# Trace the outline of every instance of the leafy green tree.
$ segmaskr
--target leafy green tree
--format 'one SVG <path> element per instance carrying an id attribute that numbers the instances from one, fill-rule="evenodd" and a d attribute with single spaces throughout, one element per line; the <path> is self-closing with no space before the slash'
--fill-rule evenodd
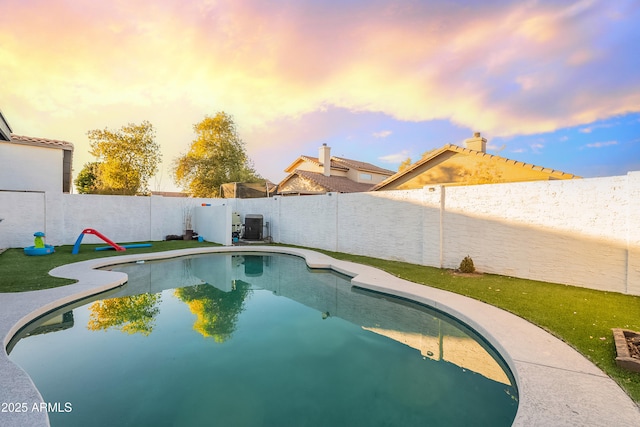
<path id="1" fill-rule="evenodd" d="M 82 170 L 79 173 L 74 181 L 78 194 L 93 194 L 99 192 L 97 179 L 98 175 L 98 171 L 100 164 L 99 162 L 89 162 L 84 165 Z"/>
<path id="2" fill-rule="evenodd" d="M 176 184 L 196 197 L 220 197 L 220 184 L 232 182 L 259 182 L 263 179 L 256 173 L 246 153 L 244 143 L 237 133 L 235 124 L 231 116 L 223 112 L 219 112 L 213 117 L 207 116 L 199 123 L 193 126 L 197 137 L 192 143 L 187 153 L 178 158 L 174 162 L 174 179 Z"/>
<path id="3" fill-rule="evenodd" d="M 160 146 L 155 141 L 155 132 L 151 123 L 144 120 L 139 126 L 131 123 L 116 131 L 105 130 L 92 130 L 88 132 L 88 137 L 91 142 L 91 154 L 95 156 L 100 164 L 98 168 L 97 181 L 98 192 L 104 194 L 116 194 L 129 195 L 142 194 L 148 191 L 148 181 L 157 171 L 161 159 Z"/>

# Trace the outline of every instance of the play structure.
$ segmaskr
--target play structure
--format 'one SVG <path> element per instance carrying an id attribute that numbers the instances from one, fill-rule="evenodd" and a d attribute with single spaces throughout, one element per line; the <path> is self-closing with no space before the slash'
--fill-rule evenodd
<path id="1" fill-rule="evenodd" d="M 80 249 L 81 242 L 85 234 L 89 234 L 94 235 L 102 240 L 110 246 L 104 247 L 99 247 L 95 249 L 96 251 L 105 250 L 115 249 L 117 251 L 126 251 L 127 248 L 134 248 L 149 247 L 153 245 L 147 243 L 143 244 L 136 244 L 120 245 L 114 242 L 96 230 L 89 228 L 82 231 L 75 243 L 71 254 L 78 254 Z"/>
<path id="2" fill-rule="evenodd" d="M 143 243 L 141 244 L 130 244 L 118 245 L 121 247 L 126 249 L 137 248 L 149 247 L 153 246 L 149 243 Z M 113 250 L 114 249 L 119 250 L 114 247 L 110 246 L 101 246 L 103 247 L 99 247 L 95 248 L 95 251 Z"/>
<path id="3" fill-rule="evenodd" d="M 51 245 L 46 245 L 44 242 L 45 232 L 37 232 L 33 234 L 35 235 L 34 242 L 34 246 L 24 247 L 24 252 L 26 255 L 33 256 L 46 255 L 54 253 L 54 247 Z"/>

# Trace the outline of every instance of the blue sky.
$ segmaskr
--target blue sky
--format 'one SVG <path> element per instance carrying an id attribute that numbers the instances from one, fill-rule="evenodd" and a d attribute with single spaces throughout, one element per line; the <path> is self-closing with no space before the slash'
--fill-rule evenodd
<path id="1" fill-rule="evenodd" d="M 332 147 L 332 154 L 365 161 L 394 170 L 408 156 L 416 162 L 424 152 L 448 143 L 461 144 L 476 131 L 487 137 L 489 153 L 586 177 L 617 175 L 640 169 L 640 31 L 640 2 L 628 0 L 442 2 L 425 0 L 340 2 L 308 1 L 155 0 L 99 2 L 87 0 L 0 0 L 0 106 L 15 134 L 65 140 L 74 143 L 74 172 L 91 160 L 86 132 L 149 120 L 154 125 L 163 153 L 162 171 L 150 183 L 153 190 L 173 190 L 171 163 L 193 140 L 192 125 L 221 110 L 232 115 L 258 172 L 276 183 L 285 177 L 284 169 L 300 155 L 315 155 L 322 142 Z"/>

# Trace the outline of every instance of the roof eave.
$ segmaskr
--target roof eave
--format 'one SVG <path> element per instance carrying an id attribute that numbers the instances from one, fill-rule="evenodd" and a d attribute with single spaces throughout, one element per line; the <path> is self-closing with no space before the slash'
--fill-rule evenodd
<path id="1" fill-rule="evenodd" d="M 373 187 L 370 191 L 377 191 L 381 189 L 394 182 L 405 175 L 413 171 L 422 165 L 433 159 L 437 157 L 446 151 L 448 151 L 453 147 L 452 144 L 446 144 L 446 145 L 434 151 L 428 156 L 419 160 L 408 167 L 402 171 L 395 174 L 389 177 Z"/>
<path id="2" fill-rule="evenodd" d="M 74 148 L 73 144 L 66 142 L 63 146 L 63 144 L 58 145 L 52 144 L 48 144 L 40 142 L 35 141 L 31 141 L 17 140 L 12 138 L 6 142 L 11 142 L 11 143 L 20 145 L 33 146 L 43 148 L 56 149 L 68 151 L 74 152 Z"/>
<path id="3" fill-rule="evenodd" d="M 292 173 L 297 167 L 299 164 L 305 161 L 303 157 L 299 157 L 287 167 L 283 170 L 288 173 Z"/>
<path id="4" fill-rule="evenodd" d="M 437 150 L 433 151 L 430 155 L 418 161 L 411 165 L 406 169 L 386 179 L 373 187 L 370 191 L 377 191 L 382 189 L 405 175 L 410 173 L 430 161 L 448 151 L 473 155 L 484 157 L 500 162 L 513 162 L 512 164 L 522 167 L 535 169 L 545 172 L 551 177 L 559 179 L 578 179 L 582 177 L 561 171 L 542 167 L 527 163 L 510 159 L 495 155 L 462 147 L 452 144 L 447 144 Z"/>

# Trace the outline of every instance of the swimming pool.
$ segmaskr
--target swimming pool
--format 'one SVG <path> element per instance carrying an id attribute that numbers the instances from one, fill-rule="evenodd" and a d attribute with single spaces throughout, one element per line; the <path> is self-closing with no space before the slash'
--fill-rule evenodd
<path id="1" fill-rule="evenodd" d="M 129 283 L 102 300 L 72 304 L 50 314 L 21 331 L 22 340 L 12 344 L 11 358 L 29 373 L 47 402 L 70 403 L 72 410 L 49 413 L 52 425 L 186 425 L 499 425 L 511 425 L 517 409 L 517 394 L 510 375 L 498 355 L 469 329 L 445 315 L 416 303 L 351 286 L 349 278 L 327 270 L 309 270 L 303 259 L 291 256 L 243 253 L 206 255 L 111 267 L 129 274 Z"/>

